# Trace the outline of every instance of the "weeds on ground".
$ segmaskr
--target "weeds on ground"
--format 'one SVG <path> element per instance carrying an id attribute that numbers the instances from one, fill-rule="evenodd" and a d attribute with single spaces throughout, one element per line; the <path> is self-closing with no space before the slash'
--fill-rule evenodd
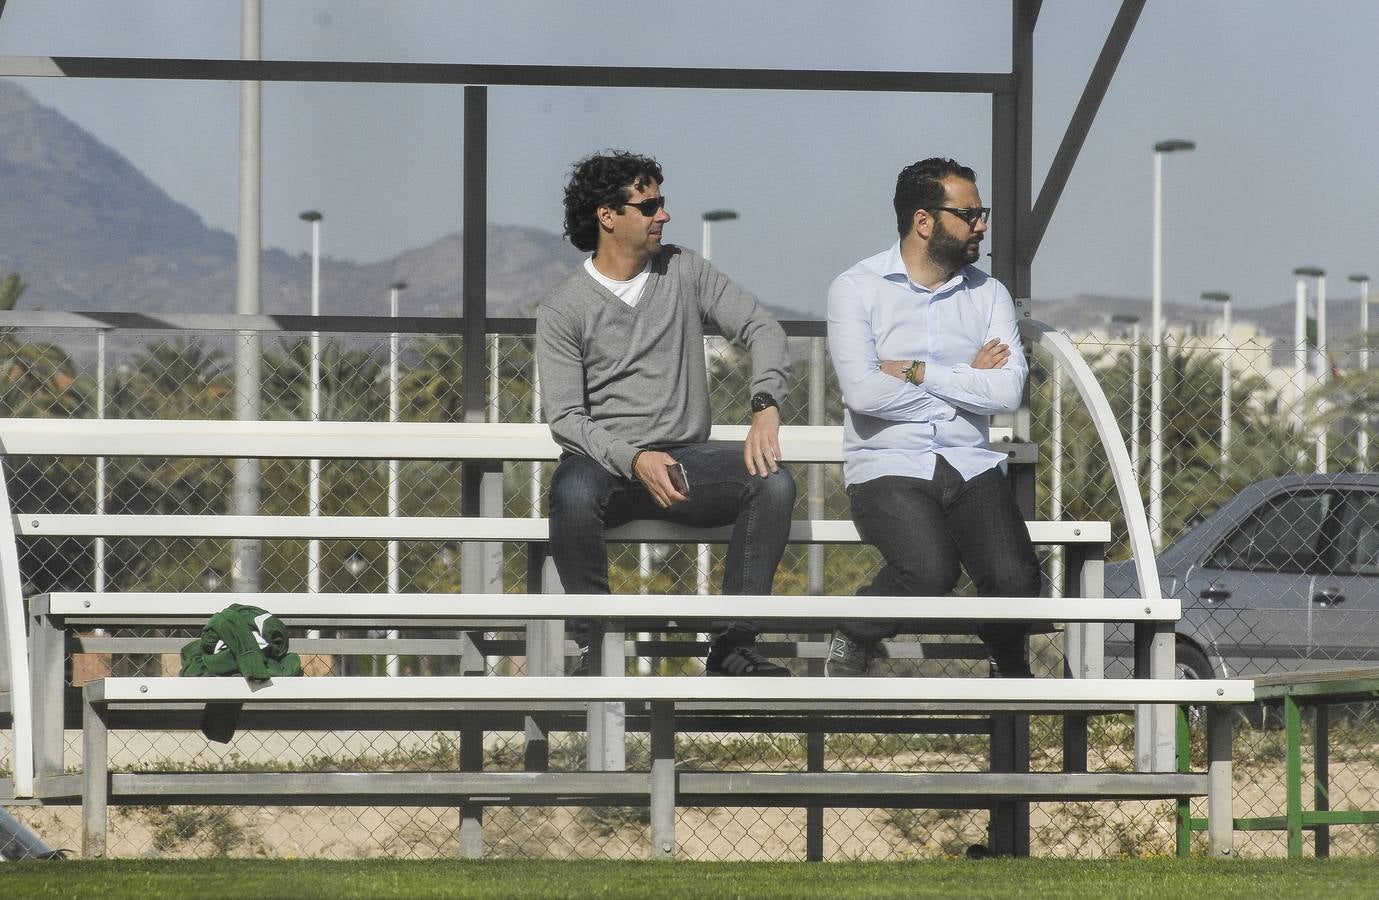
<path id="1" fill-rule="evenodd" d="M 150 829 L 153 849 L 161 854 L 169 854 L 181 849 L 188 849 L 210 857 L 227 857 L 233 852 L 242 850 L 257 856 L 267 856 L 267 850 L 257 835 L 237 820 L 233 809 L 220 807 L 176 807 L 161 806 L 119 808 L 119 815 L 129 819 L 142 819 Z"/>

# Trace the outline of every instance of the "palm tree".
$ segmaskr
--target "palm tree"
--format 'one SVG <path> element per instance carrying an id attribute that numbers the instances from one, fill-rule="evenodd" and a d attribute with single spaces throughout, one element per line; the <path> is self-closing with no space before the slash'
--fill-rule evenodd
<path id="1" fill-rule="evenodd" d="M 380 418 L 381 411 L 386 410 L 386 373 L 375 353 L 364 349 L 346 349 L 336 339 L 328 339 L 320 347 L 319 375 L 320 379 L 320 417 L 329 421 L 366 421 Z M 311 345 L 306 338 L 281 342 L 279 351 L 265 354 L 263 388 L 265 418 L 296 420 L 305 419 L 309 416 L 311 389 Z"/>
<path id="2" fill-rule="evenodd" d="M 14 309 L 19 299 L 27 288 L 27 284 L 18 273 L 9 273 L 0 280 L 0 311 L 8 311 Z"/>
<path id="3" fill-rule="evenodd" d="M 402 418 L 411 421 L 461 422 L 464 417 L 463 395 L 464 387 L 463 357 L 460 339 L 450 336 L 444 336 L 431 340 L 421 347 L 419 361 L 405 370 L 401 376 Z"/>
<path id="4" fill-rule="evenodd" d="M 229 416 L 228 399 L 231 392 L 230 376 L 224 360 L 226 353 L 220 347 L 205 349 L 198 338 L 181 338 L 160 341 L 148 347 L 135 357 L 132 371 L 125 375 L 118 374 L 112 398 L 118 397 L 121 404 L 131 404 L 121 412 L 134 417 L 168 419 L 206 418 L 225 418 Z"/>
<path id="5" fill-rule="evenodd" d="M 1232 435 L 1230 475 L 1223 481 L 1220 470 L 1220 361 L 1211 353 L 1168 348 L 1164 368 L 1164 534 L 1170 543 L 1186 524 L 1207 513 L 1254 481 L 1285 473 L 1293 468 L 1298 439 L 1278 416 L 1268 414 L 1256 398 L 1268 395 L 1267 383 L 1259 376 L 1238 377 L 1232 386 Z M 1063 418 L 1065 457 L 1063 465 L 1064 515 L 1070 519 L 1097 519 L 1120 523 L 1123 517 L 1109 464 L 1085 408 L 1065 395 Z M 1097 372 L 1118 422 L 1128 424 L 1132 392 L 1130 382 L 1131 360 L 1128 352 L 1116 355 Z M 1050 444 L 1050 380 L 1040 358 L 1036 358 L 1031 372 L 1033 439 L 1045 454 Z M 1051 490 L 1049 464 L 1039 466 L 1039 491 L 1042 505 Z M 1141 422 L 1148 422 L 1147 410 L 1141 410 Z"/>

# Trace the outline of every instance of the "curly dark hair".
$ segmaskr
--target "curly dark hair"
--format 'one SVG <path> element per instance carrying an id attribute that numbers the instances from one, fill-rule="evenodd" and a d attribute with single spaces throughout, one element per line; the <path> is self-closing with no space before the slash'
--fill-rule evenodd
<path id="1" fill-rule="evenodd" d="M 897 178 L 893 203 L 895 209 L 899 234 L 903 238 L 910 232 L 915 212 L 920 209 L 931 209 L 943 204 L 947 192 L 941 180 L 952 175 L 975 183 L 976 175 L 973 170 L 950 159 L 934 157 L 911 164 L 902 170 Z"/>
<path id="2" fill-rule="evenodd" d="M 596 212 L 599 207 L 608 206 L 620 211 L 631 195 L 631 188 L 644 188 L 652 182 L 663 183 L 662 169 L 654 159 L 623 151 L 610 150 L 581 159 L 574 164 L 564 193 L 565 234 L 577 249 L 591 252 L 597 248 L 598 228 Z"/>

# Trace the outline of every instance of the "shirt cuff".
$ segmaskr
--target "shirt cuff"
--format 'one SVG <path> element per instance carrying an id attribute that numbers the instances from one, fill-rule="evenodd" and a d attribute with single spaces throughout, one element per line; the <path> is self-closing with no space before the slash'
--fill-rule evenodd
<path id="1" fill-rule="evenodd" d="M 954 371 L 953 367 L 935 364 L 931 362 L 926 362 L 923 381 L 920 387 L 928 388 L 931 392 L 942 395 L 950 388 L 954 377 Z"/>

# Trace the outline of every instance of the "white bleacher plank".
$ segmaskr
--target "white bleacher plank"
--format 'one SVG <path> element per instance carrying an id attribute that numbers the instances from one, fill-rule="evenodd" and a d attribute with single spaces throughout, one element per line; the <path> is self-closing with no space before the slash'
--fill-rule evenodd
<path id="1" fill-rule="evenodd" d="M 547 518 L 326 516 L 289 516 L 58 514 L 36 513 L 13 516 L 15 530 L 21 537 L 158 537 L 356 540 L 424 540 L 545 541 L 549 536 Z M 657 520 L 640 520 L 607 531 L 611 542 L 680 542 L 727 543 L 732 527 L 695 528 Z M 1034 521 L 1026 523 L 1035 544 L 1106 544 L 1112 539 L 1109 521 Z M 789 542 L 807 544 L 848 544 L 862 541 L 853 523 L 848 520 L 799 520 L 792 522 Z"/>
<path id="2" fill-rule="evenodd" d="M 88 683 L 88 696 L 98 702 L 200 702 L 213 701 L 314 702 L 357 701 L 619 701 L 892 702 L 915 701 L 967 703 L 1170 703 L 1174 704 L 1247 703 L 1254 699 L 1254 686 L 1251 680 L 916 678 L 708 678 L 695 676 L 607 677 L 492 676 L 480 677 L 435 676 L 402 678 L 384 677 L 299 677 L 252 683 L 241 678 L 119 677 Z"/>
<path id="3" fill-rule="evenodd" d="M 422 593 L 374 594 L 346 593 L 195 593 L 119 592 L 109 593 L 55 592 L 35 599 L 47 602 L 50 613 L 61 616 L 209 616 L 235 602 L 259 606 L 281 617 L 363 618 L 406 617 L 549 619 L 567 619 L 575 610 L 587 617 L 683 620 L 748 618 L 763 621 L 786 619 L 933 620 L 1096 622 L 1172 622 L 1180 618 L 1180 602 L 1175 598 L 1156 599 L 944 597 L 940 598 L 783 595 L 764 597 L 707 595 L 438 594 Z"/>
<path id="4" fill-rule="evenodd" d="M 4 431 L 5 455 L 56 455 L 91 456 L 96 449 L 104 456 L 151 456 L 384 459 L 555 460 L 561 453 L 546 424 L 506 423 L 260 422 L 213 420 L 106 420 L 19 418 L 6 420 Z M 784 460 L 795 463 L 838 463 L 841 458 L 842 428 L 836 425 L 785 425 L 779 431 Z M 710 439 L 743 441 L 749 427 L 744 425 L 714 425 Z M 997 444 L 1010 440 L 1010 429 L 991 429 L 992 441 Z"/>

